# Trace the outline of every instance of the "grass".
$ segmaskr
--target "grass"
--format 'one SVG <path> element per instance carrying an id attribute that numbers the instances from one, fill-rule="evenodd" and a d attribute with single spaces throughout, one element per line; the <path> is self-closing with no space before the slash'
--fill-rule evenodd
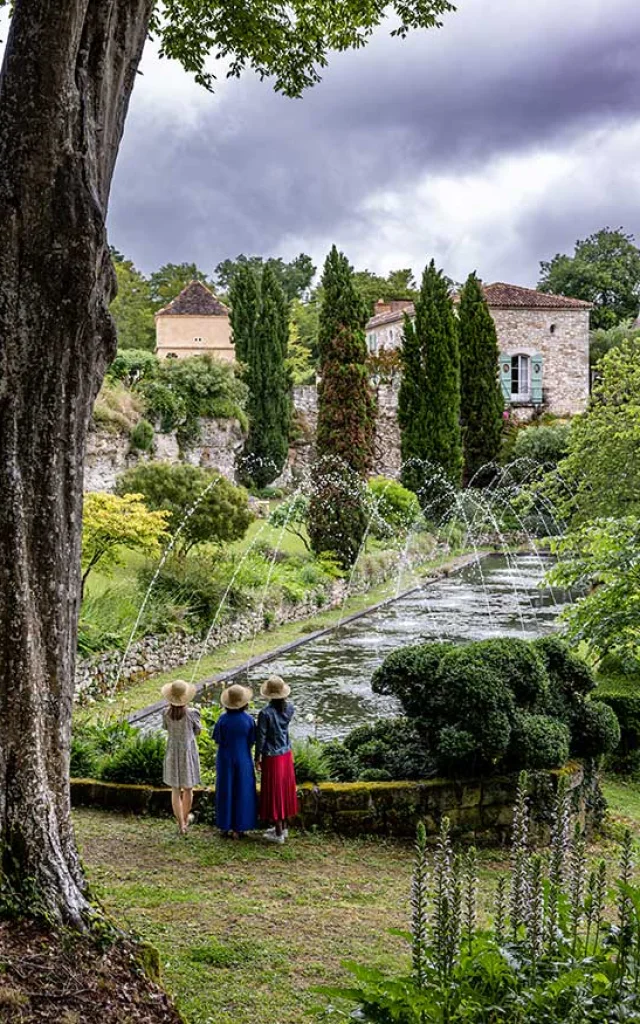
<path id="1" fill-rule="evenodd" d="M 408 968 L 407 945 L 389 929 L 407 929 L 413 853 L 410 842 L 376 838 L 347 839 L 325 834 L 294 835 L 285 848 L 266 847 L 257 836 L 236 844 L 219 838 L 209 827 L 196 825 L 185 840 L 178 837 L 170 820 L 124 818 L 97 811 L 77 810 L 74 816 L 83 859 L 95 892 L 118 922 L 154 944 L 159 949 L 164 980 L 189 1024 L 313 1024 L 324 1001 L 313 988 L 345 981 L 342 961 L 352 959 L 393 971 Z M 623 825 L 640 829 L 640 786 L 609 779 L 604 785 L 615 833 Z M 492 904 L 497 872 L 508 867 L 504 851 L 480 851 L 481 915 L 486 917 Z M 591 851 L 614 864 L 617 858 L 614 841 L 605 838 Z"/>
<path id="2" fill-rule="evenodd" d="M 398 580 L 391 580 L 362 594 L 351 596 L 340 608 L 316 613 L 313 618 L 285 624 L 257 634 L 254 638 L 221 646 L 212 653 L 203 658 L 199 666 L 192 662 L 157 676 L 151 677 L 127 689 L 115 697 L 99 700 L 88 707 L 76 709 L 74 713 L 76 720 L 84 722 L 113 717 L 121 717 L 143 708 L 158 700 L 160 687 L 165 683 L 178 678 L 190 679 L 197 667 L 196 682 L 232 670 L 250 659 L 269 652 L 316 630 L 336 625 L 346 616 L 360 612 L 394 595 L 398 588 Z M 429 562 L 425 569 L 430 571 L 453 561 L 451 555 Z M 408 588 L 420 581 L 418 573 L 409 573 L 401 582 L 401 587 Z"/>

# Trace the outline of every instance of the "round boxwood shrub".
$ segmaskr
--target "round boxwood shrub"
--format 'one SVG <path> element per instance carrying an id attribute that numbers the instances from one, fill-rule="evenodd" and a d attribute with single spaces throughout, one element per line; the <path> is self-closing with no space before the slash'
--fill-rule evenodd
<path id="1" fill-rule="evenodd" d="M 389 782 L 394 780 L 390 772 L 384 769 L 376 768 L 369 768 L 361 772 L 360 777 L 360 781 L 365 782 Z"/>
<path id="2" fill-rule="evenodd" d="M 576 716 L 575 729 L 573 739 L 572 750 L 577 756 L 590 758 L 612 753 L 620 744 L 621 732 L 619 722 L 612 708 L 599 700 L 588 700 L 583 703 L 580 713 Z"/>
<path id="3" fill-rule="evenodd" d="M 507 760 L 518 770 L 526 768 L 536 770 L 550 769 L 562 767 L 568 761 L 570 745 L 570 733 L 568 727 L 560 720 L 544 715 L 522 712 L 516 714 L 513 721 L 511 739 Z"/>
<path id="4" fill-rule="evenodd" d="M 359 770 L 359 763 L 357 757 L 345 746 L 339 742 L 327 743 L 323 748 L 323 759 L 327 767 L 330 779 L 341 782 L 352 782 L 358 780 Z"/>
<path id="5" fill-rule="evenodd" d="M 360 727 L 352 731 L 344 740 L 344 746 L 354 759 L 357 766 L 357 779 L 364 779 L 364 773 L 371 770 L 388 772 L 390 778 L 396 780 L 414 780 L 427 778 L 433 774 L 435 767 L 433 758 L 425 745 L 423 737 L 414 723 L 402 718 L 398 718 Z"/>
<path id="6" fill-rule="evenodd" d="M 454 650 L 456 645 L 444 642 L 431 642 L 424 644 L 411 646 L 392 652 L 375 672 L 372 678 L 372 688 L 375 693 L 393 696 L 399 700 L 407 716 L 411 718 L 421 718 L 429 715 L 434 702 L 440 703 L 443 696 L 440 691 L 436 692 L 438 667 L 447 651 Z"/>
<path id="7" fill-rule="evenodd" d="M 558 637 L 529 641 L 513 638 L 482 641 L 460 645 L 433 643 L 413 646 L 392 653 L 374 675 L 373 690 L 398 697 L 421 742 L 421 760 L 442 772 L 455 775 L 558 766 L 571 754 L 593 758 L 612 750 L 618 734 L 615 722 L 607 712 L 594 708 L 588 697 L 595 683 L 589 667 Z M 361 756 L 364 769 L 384 767 L 400 777 L 389 765 L 390 754 L 383 755 L 378 744 L 366 746 L 373 737 L 358 730 L 348 741 L 351 750 Z"/>

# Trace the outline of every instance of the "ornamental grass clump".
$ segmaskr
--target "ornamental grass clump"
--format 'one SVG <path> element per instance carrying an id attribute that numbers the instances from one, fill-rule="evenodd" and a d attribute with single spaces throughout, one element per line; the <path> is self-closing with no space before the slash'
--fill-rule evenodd
<path id="1" fill-rule="evenodd" d="M 521 774 L 514 814 L 510 872 L 497 877 L 492 921 L 477 922 L 477 860 L 474 848 L 460 855 L 452 846 L 448 820 L 443 819 L 432 858 L 429 852 L 424 825 L 418 825 L 415 868 L 411 893 L 411 972 L 401 977 L 389 977 L 379 970 L 347 963 L 354 980 L 350 987 L 322 990 L 333 999 L 326 1016 L 381 1024 L 601 1024 L 614 1021 L 640 1022 L 640 888 L 633 886 L 634 843 L 628 830 L 621 844 L 618 873 L 609 894 L 605 860 L 588 864 L 585 835 L 579 822 L 570 821 L 570 795 L 562 780 L 558 786 L 549 849 L 531 850 L 527 775 Z"/>

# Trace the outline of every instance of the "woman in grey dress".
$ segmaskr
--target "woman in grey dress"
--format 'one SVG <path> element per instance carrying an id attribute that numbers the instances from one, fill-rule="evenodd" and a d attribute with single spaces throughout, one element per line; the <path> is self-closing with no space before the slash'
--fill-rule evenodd
<path id="1" fill-rule="evenodd" d="M 182 680 L 177 680 L 162 687 L 162 694 L 167 700 L 170 706 L 163 712 L 163 727 L 168 733 L 163 775 L 164 783 L 172 788 L 172 808 L 178 824 L 178 831 L 184 835 L 192 819 L 190 814 L 193 797 L 193 787 L 200 784 L 200 765 L 196 737 L 201 731 L 200 715 L 197 710 L 188 706 L 196 691 L 196 687 Z"/>

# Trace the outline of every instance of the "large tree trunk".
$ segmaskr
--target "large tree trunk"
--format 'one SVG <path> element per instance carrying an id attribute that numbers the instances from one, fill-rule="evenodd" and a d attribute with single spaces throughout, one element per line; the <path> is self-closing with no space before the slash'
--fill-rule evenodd
<path id="1" fill-rule="evenodd" d="M 80 577 L 80 553 L 84 448 L 92 406 L 106 367 L 115 352 L 115 332 L 107 307 L 116 287 L 106 244 L 105 219 L 111 179 L 131 91 L 144 43 L 153 0 L 17 0 L 0 79 L 0 859 L 5 880 L 26 894 L 34 889 L 54 917 L 80 925 L 88 908 L 70 820 L 68 771 Z"/>

